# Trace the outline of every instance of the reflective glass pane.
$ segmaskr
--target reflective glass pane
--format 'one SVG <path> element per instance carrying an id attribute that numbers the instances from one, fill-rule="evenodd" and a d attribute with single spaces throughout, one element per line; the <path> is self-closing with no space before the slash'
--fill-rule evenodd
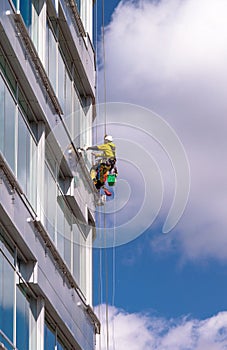
<path id="1" fill-rule="evenodd" d="M 0 250 L 0 329 L 2 329 L 2 324 L 3 308 L 3 256 Z"/>
<path id="2" fill-rule="evenodd" d="M 23 190 L 27 193 L 27 142 L 28 141 L 27 134 L 27 128 L 23 119 L 22 115 L 19 113 L 18 118 L 18 163 L 17 161 L 18 166 L 17 173 L 17 177 L 21 186 Z"/>
<path id="3" fill-rule="evenodd" d="M 28 182 L 28 197 L 34 209 L 36 209 L 37 189 L 37 146 L 33 138 L 28 130 L 27 129 L 28 134 L 27 151 L 28 160 L 27 162 Z"/>
<path id="4" fill-rule="evenodd" d="M 80 239 L 81 237 L 80 242 L 80 287 L 83 293 L 86 295 L 86 244 L 85 240 L 81 234 Z"/>
<path id="5" fill-rule="evenodd" d="M 50 28 L 48 26 L 48 72 L 49 78 L 53 87 L 53 88 L 56 93 L 56 76 L 57 68 L 56 70 L 57 52 L 57 44 L 53 34 Z"/>
<path id="6" fill-rule="evenodd" d="M 52 239 L 53 240 L 54 240 L 55 232 L 55 224 L 56 208 L 54 204 L 55 203 L 56 195 L 56 183 L 47 165 L 45 165 L 45 225 L 49 234 Z"/>
<path id="7" fill-rule="evenodd" d="M 65 67 L 64 62 L 60 53 L 59 51 L 58 56 L 58 98 L 60 103 L 63 110 L 64 112 L 65 108 Z"/>
<path id="8" fill-rule="evenodd" d="M 65 349 L 59 342 L 58 340 L 57 342 L 57 350 L 64 350 Z"/>
<path id="9" fill-rule="evenodd" d="M 5 116 L 4 109 L 4 83 L 2 78 L 0 75 L 0 150 L 3 154 L 4 152 L 4 128 L 5 130 L 4 121 Z"/>
<path id="10" fill-rule="evenodd" d="M 15 103 L 12 97 L 7 88 L 5 88 L 5 146 L 4 153 L 8 163 L 13 171 L 14 173 L 15 171 L 15 112 L 16 110 Z"/>
<path id="11" fill-rule="evenodd" d="M 1 282 L 0 286 L 1 290 L 1 308 L 0 327 L 3 333 L 9 338 L 12 343 L 13 341 L 13 319 L 14 297 L 14 272 L 12 268 L 5 258 L 2 255 L 1 258 L 0 262 L 1 266 L 0 270 L 1 276 Z"/>
<path id="12" fill-rule="evenodd" d="M 59 252 L 64 259 L 64 221 L 65 221 L 63 209 L 64 203 L 63 199 L 61 195 L 58 196 L 57 207 L 57 247 Z"/>
<path id="13" fill-rule="evenodd" d="M 71 119 L 72 107 L 72 82 L 66 69 L 66 74 L 65 91 L 66 94 L 65 99 L 65 114 L 66 118 L 67 118 Z M 71 126 L 69 129 L 71 133 Z"/>
<path id="14" fill-rule="evenodd" d="M 16 342 L 18 350 L 28 350 L 29 348 L 29 303 L 27 299 L 26 300 L 26 295 L 22 292 L 18 286 L 17 285 L 16 296 Z"/>
<path id="15" fill-rule="evenodd" d="M 73 111 L 72 115 L 73 131 L 73 135 L 72 137 L 73 141 L 78 148 L 80 145 L 80 107 L 80 103 L 76 92 L 73 88 Z"/>
<path id="16" fill-rule="evenodd" d="M 24 1 L 20 1 L 20 11 L 22 16 L 25 23 L 28 28 L 31 26 L 31 0 L 22 0 Z"/>
<path id="17" fill-rule="evenodd" d="M 75 0 L 79 13 L 80 12 L 81 0 Z"/>
<path id="18" fill-rule="evenodd" d="M 76 223 L 73 226 L 73 274 L 78 284 L 80 284 L 80 231 Z"/>
<path id="19" fill-rule="evenodd" d="M 54 332 L 50 329 L 48 325 L 45 322 L 44 335 L 44 350 L 55 350 L 55 336 Z"/>
<path id="20" fill-rule="evenodd" d="M 65 211 L 64 230 L 64 257 L 67 264 L 71 271 L 71 214 L 69 210 L 65 204 Z"/>

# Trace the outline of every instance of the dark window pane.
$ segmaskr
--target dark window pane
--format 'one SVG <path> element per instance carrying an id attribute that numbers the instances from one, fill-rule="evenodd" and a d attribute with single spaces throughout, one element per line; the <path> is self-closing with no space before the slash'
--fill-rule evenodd
<path id="1" fill-rule="evenodd" d="M 14 272 L 12 268 L 8 262 L 1 253 L 0 264 L 0 290 L 1 288 L 0 296 L 1 300 L 0 301 L 0 328 L 5 335 L 9 338 L 12 343 L 13 339 L 13 316 L 14 294 Z"/>
<path id="2" fill-rule="evenodd" d="M 53 331 L 51 330 L 47 324 L 45 324 L 44 333 L 44 350 L 55 350 L 55 335 Z"/>
<path id="3" fill-rule="evenodd" d="M 29 302 L 26 298 L 26 295 L 22 292 L 18 286 L 17 285 L 16 298 L 16 342 L 18 350 L 28 350 L 29 348 Z"/>
<path id="4" fill-rule="evenodd" d="M 24 21 L 27 27 L 30 27 L 31 23 L 31 8 L 32 8 L 31 4 L 31 0 L 22 0 L 24 1 L 20 1 L 20 11 Z"/>

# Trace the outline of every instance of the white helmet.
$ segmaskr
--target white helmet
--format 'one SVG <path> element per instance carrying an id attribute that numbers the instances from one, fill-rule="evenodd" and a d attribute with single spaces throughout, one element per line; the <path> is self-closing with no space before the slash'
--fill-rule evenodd
<path id="1" fill-rule="evenodd" d="M 107 135 L 103 138 L 106 140 L 110 142 L 114 141 L 113 140 L 113 137 L 111 135 Z"/>

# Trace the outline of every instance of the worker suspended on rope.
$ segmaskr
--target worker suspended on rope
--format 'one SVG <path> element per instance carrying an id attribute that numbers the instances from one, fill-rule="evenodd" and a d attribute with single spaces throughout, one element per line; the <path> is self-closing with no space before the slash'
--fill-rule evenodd
<path id="1" fill-rule="evenodd" d="M 103 188 L 105 194 L 110 196 L 111 192 L 107 190 L 104 186 L 106 181 L 108 180 L 108 176 L 112 175 L 112 181 L 108 184 L 113 185 L 115 181 L 115 177 L 117 176 L 116 159 L 116 147 L 113 141 L 113 137 L 110 135 L 104 135 L 104 143 L 99 145 L 84 148 L 87 152 L 88 150 L 97 151 L 103 151 L 95 154 L 96 159 L 95 163 L 91 169 L 90 173 L 95 185 L 97 189 Z"/>

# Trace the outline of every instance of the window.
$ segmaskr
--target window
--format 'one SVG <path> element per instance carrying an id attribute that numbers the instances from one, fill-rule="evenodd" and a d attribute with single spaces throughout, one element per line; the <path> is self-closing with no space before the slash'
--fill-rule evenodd
<path id="1" fill-rule="evenodd" d="M 28 28 L 30 28 L 31 24 L 31 0 L 23 0 L 25 1 L 20 1 L 20 11 L 25 23 Z"/>
<path id="2" fill-rule="evenodd" d="M 47 72 L 51 83 L 55 92 L 56 92 L 57 86 L 57 43 L 49 22 L 48 21 L 47 30 L 46 50 L 47 56 Z"/>
<path id="3" fill-rule="evenodd" d="M 75 0 L 75 2 L 77 6 L 79 12 L 80 14 L 81 1 L 82 0 Z"/>
<path id="4" fill-rule="evenodd" d="M 56 191 L 57 190 L 56 183 L 55 179 L 47 164 L 45 164 L 45 185 L 44 183 L 45 189 L 45 206 L 44 210 L 45 218 L 45 226 L 52 240 L 55 241 L 55 232 L 56 212 L 56 207 L 55 205 L 57 196 Z"/>
<path id="5" fill-rule="evenodd" d="M 57 219 L 57 246 L 62 256 L 70 269 L 71 270 L 72 270 L 71 263 L 71 248 L 72 244 L 71 233 L 72 229 L 71 224 L 71 212 L 68 207 L 59 189 L 59 192 L 57 204 L 57 214 L 58 212 Z"/>
<path id="6" fill-rule="evenodd" d="M 13 343 L 13 325 L 14 305 L 14 271 L 12 267 L 0 249 L 0 328 L 6 337 Z"/>
<path id="7" fill-rule="evenodd" d="M 4 156 L 7 162 L 27 197 L 34 209 L 36 209 L 36 200 L 37 196 L 36 192 L 37 188 L 37 145 L 32 130 L 29 125 L 29 120 L 33 120 L 31 110 L 18 84 L 14 78 L 7 62 L 0 50 L 0 57 L 1 65 L 4 77 L 0 74 L 0 150 Z M 19 107 L 16 101 L 15 90 L 19 92 L 18 97 Z M 22 103 L 22 110 L 20 107 L 20 103 Z M 36 131 L 35 127 L 32 128 Z M 26 110 L 28 114 L 26 115 Z"/>
<path id="8" fill-rule="evenodd" d="M 26 296 L 26 295 L 21 288 L 17 285 L 16 294 L 16 323 L 17 327 L 16 328 L 16 340 L 17 348 L 20 350 L 29 350 L 29 311 L 30 307 L 29 302 Z"/>
<path id="9" fill-rule="evenodd" d="M 4 152 L 4 130 L 5 128 L 4 123 L 4 84 L 2 79 L 0 75 L 0 150 L 3 154 Z"/>
<path id="10" fill-rule="evenodd" d="M 4 148 L 4 154 L 8 163 L 13 171 L 14 173 L 15 171 L 15 118 L 16 108 L 15 103 L 8 89 L 4 85 L 4 95 L 3 104 L 5 120 L 4 121 L 5 127 Z"/>
<path id="11" fill-rule="evenodd" d="M 0 341 L 5 345 L 6 349 L 29 350 L 29 340 L 32 348 L 32 339 L 36 336 L 35 325 L 37 314 L 36 307 L 31 307 L 30 298 L 28 295 L 29 290 L 27 286 L 25 291 L 24 286 L 24 282 L 20 273 L 16 267 L 15 248 L 12 242 L 8 243 L 9 242 L 6 234 L 0 226 Z M 37 300 L 33 299 L 33 304 L 35 304 Z M 9 246 L 12 246 L 13 252 Z"/>
<path id="12" fill-rule="evenodd" d="M 59 51 L 58 53 L 58 98 L 61 105 L 63 112 L 65 108 L 65 67 L 64 62 L 60 53 Z"/>
<path id="13" fill-rule="evenodd" d="M 46 320 L 45 319 L 44 338 L 44 350 L 68 350 L 72 348 L 67 344 L 67 341 L 62 334 L 60 330 L 55 324 L 53 321 L 52 322 L 48 316 Z"/>
<path id="14" fill-rule="evenodd" d="M 19 111 L 18 118 L 18 150 L 17 173 L 17 177 L 20 184 L 34 208 L 36 208 L 36 197 L 37 179 L 36 175 L 37 169 L 37 146 L 23 117 Z"/>
<path id="15" fill-rule="evenodd" d="M 53 329 L 51 328 L 49 324 L 45 323 L 44 334 L 44 350 L 55 350 L 55 333 Z"/>

